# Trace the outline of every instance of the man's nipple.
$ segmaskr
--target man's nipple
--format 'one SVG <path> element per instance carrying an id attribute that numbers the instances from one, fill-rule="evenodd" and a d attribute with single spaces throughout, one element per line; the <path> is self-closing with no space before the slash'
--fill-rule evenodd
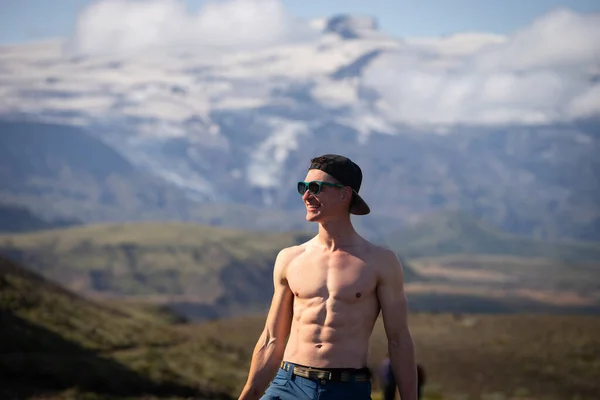
<path id="1" fill-rule="evenodd" d="M 360 298 L 361 297 L 361 293 L 359 292 L 356 293 L 356 298 Z"/>

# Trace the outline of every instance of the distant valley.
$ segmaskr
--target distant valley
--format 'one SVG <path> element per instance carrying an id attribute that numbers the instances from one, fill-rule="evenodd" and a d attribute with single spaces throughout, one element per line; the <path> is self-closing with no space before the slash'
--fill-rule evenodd
<path id="1" fill-rule="evenodd" d="M 188 319 L 205 320 L 265 311 L 271 297 L 273 263 L 279 250 L 308 240 L 312 234 L 304 232 L 270 233 L 175 222 L 136 222 L 132 223 L 109 223 L 64 227 L 25 233 L 0 235 L 0 253 L 26 265 L 49 279 L 83 295 L 99 298 L 127 299 L 166 305 Z M 380 244 L 396 251 L 403 260 L 409 300 L 414 311 L 465 312 L 557 312 L 600 313 L 600 290 L 598 286 L 600 247 L 592 244 L 571 242 L 553 243 L 524 238 L 496 231 L 459 213 L 443 213 L 430 220 L 384 238 Z"/>
<path id="2" fill-rule="evenodd" d="M 309 22 L 310 38 L 249 49 L 168 48 L 132 53 L 68 54 L 60 40 L 1 47 L 0 58 L 0 202 L 0 252 L 76 292 L 98 297 L 143 299 L 172 305 L 190 317 L 207 319 L 265 310 L 271 290 L 270 275 L 275 254 L 283 247 L 299 243 L 316 232 L 316 225 L 305 222 L 305 210 L 294 184 L 305 176 L 310 157 L 329 152 L 347 155 L 362 167 L 364 179 L 360 192 L 371 206 L 372 214 L 352 219 L 359 232 L 370 240 L 394 250 L 405 262 L 408 290 L 416 310 L 559 310 L 561 306 L 584 312 L 596 311 L 600 231 L 600 121 L 584 85 L 597 82 L 596 66 L 586 53 L 561 65 L 547 59 L 531 66 L 509 57 L 515 65 L 502 64 L 511 49 L 538 43 L 541 24 L 532 24 L 524 37 L 472 34 L 432 40 L 393 38 L 378 30 L 375 20 L 343 15 Z M 568 106 L 527 89 L 543 89 L 539 68 L 566 85 L 555 88 Z M 573 12 L 561 11 L 543 16 L 545 23 L 567 20 L 589 22 Z M 566 74 L 570 61 L 588 66 Z"/>

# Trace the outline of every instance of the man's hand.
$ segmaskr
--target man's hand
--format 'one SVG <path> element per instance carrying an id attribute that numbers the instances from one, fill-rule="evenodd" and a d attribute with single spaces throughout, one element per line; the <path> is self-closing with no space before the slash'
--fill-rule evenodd
<path id="1" fill-rule="evenodd" d="M 391 363 L 398 386 L 401 400 L 417 400 L 417 373 L 414 346 L 408 326 L 408 306 L 404 288 L 403 268 L 396 254 L 386 249 L 381 258 L 381 276 L 378 284 L 377 295 L 380 303 L 385 331 L 388 339 L 388 349 Z"/>
<path id="2" fill-rule="evenodd" d="M 296 253 L 293 247 L 280 251 L 276 259 L 273 273 L 274 287 L 274 292 L 264 329 L 259 338 L 254 349 L 249 373 L 246 384 L 238 400 L 257 400 L 261 397 L 276 373 L 282 360 L 285 349 L 286 341 L 290 331 L 293 308 L 293 295 L 288 286 L 286 276 L 287 266 Z"/>

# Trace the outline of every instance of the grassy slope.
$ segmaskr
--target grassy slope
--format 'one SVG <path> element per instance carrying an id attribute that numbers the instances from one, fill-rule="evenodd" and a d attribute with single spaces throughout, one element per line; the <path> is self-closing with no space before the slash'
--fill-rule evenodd
<path id="1" fill-rule="evenodd" d="M 600 337 L 596 334 L 600 329 L 600 317 L 529 315 L 474 315 L 453 317 L 447 314 L 412 314 L 409 321 L 411 331 L 416 344 L 418 361 L 424 365 L 427 373 L 426 399 L 452 399 L 456 398 L 489 399 L 495 394 L 497 399 L 595 399 L 600 386 L 596 378 L 600 372 Z M 208 337 L 225 345 L 231 344 L 251 349 L 264 324 L 264 315 L 257 316 L 232 319 L 184 327 L 198 337 Z M 370 367 L 376 369 L 386 350 L 386 341 L 381 318 L 376 325 L 371 341 Z M 375 396 L 378 391 L 377 382 L 374 386 Z"/>
<path id="2" fill-rule="evenodd" d="M 225 392 L 235 399 L 245 380 L 253 347 L 264 322 L 264 314 L 201 324 L 172 325 L 165 311 L 144 305 L 95 302 L 79 297 L 4 259 L 0 259 L 0 377 L 12 379 L 12 383 L 2 382 L 2 395 L 10 399 L 8 392 L 31 395 L 35 398 L 140 398 L 147 392 L 149 398 L 218 398 L 218 392 Z M 527 315 L 454 317 L 450 315 L 412 314 L 409 321 L 417 347 L 418 360 L 425 366 L 428 374 L 425 400 L 453 399 L 457 395 L 470 395 L 473 400 L 499 392 L 504 395 L 498 399 L 593 399 L 599 388 L 595 378 L 600 372 L 600 339 L 596 333 L 600 330 L 600 317 Z M 386 343 L 381 321 L 377 322 L 371 341 L 370 367 L 375 367 L 383 355 Z"/>
<path id="3" fill-rule="evenodd" d="M 190 338 L 165 324 L 162 316 L 142 318 L 133 313 L 82 298 L 5 259 L 0 257 L 0 314 L 2 321 L 0 325 L 0 376 L 3 380 L 1 393 L 6 397 L 13 395 L 26 396 L 77 388 L 85 392 L 95 392 L 109 396 L 127 396 L 138 397 L 148 393 L 158 396 L 163 395 L 196 396 L 203 398 L 226 399 L 226 395 L 213 390 L 207 382 L 196 382 L 195 386 L 161 363 L 163 349 L 176 348 Z M 196 343 L 200 352 L 210 345 L 201 340 Z"/>

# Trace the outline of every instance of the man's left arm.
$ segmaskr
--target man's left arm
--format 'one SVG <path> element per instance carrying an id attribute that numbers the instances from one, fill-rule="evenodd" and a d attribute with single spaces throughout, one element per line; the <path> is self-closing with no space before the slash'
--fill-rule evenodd
<path id="1" fill-rule="evenodd" d="M 401 400 L 417 400 L 417 374 L 414 344 L 408 326 L 408 305 L 404 287 L 404 275 L 402 265 L 396 254 L 386 249 L 382 255 L 381 272 L 377 293 L 381 308 L 384 326 L 388 341 L 388 349 L 392 368 L 397 382 Z"/>

